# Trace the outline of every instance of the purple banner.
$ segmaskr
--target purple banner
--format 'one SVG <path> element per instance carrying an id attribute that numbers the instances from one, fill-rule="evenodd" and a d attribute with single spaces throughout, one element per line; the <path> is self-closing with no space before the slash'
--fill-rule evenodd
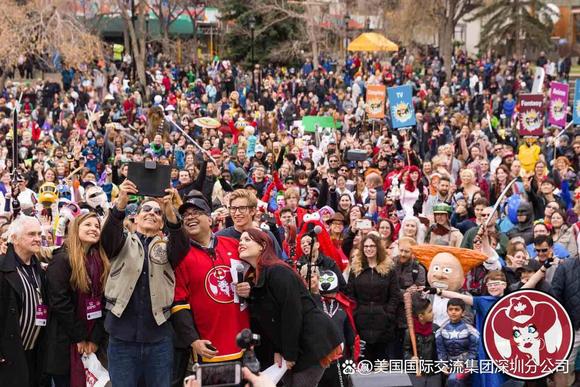
<path id="1" fill-rule="evenodd" d="M 550 89 L 550 100 L 548 112 L 548 120 L 549 124 L 563 128 L 566 126 L 567 111 L 568 103 L 568 96 L 569 88 L 568 84 L 556 82 L 551 82 Z"/>

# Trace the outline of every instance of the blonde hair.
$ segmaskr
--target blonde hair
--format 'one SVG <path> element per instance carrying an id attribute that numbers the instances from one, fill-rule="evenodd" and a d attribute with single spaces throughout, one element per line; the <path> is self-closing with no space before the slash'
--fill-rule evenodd
<path id="1" fill-rule="evenodd" d="M 288 188 L 284 193 L 284 199 L 286 200 L 290 198 L 295 198 L 299 199 L 300 197 L 300 193 L 298 189 L 299 188 L 294 187 L 290 187 L 292 188 Z"/>
<path id="2" fill-rule="evenodd" d="M 69 225 L 67 238 L 65 244 L 68 251 L 69 260 L 72 272 L 70 280 L 71 286 L 75 289 L 85 293 L 90 291 L 89 279 L 86 266 L 86 252 L 79 237 L 79 231 L 80 225 L 90 218 L 95 218 L 101 224 L 99 217 L 93 212 L 81 215 L 74 219 Z M 104 289 L 105 284 L 110 268 L 110 263 L 101 243 L 97 242 L 98 250 L 103 267 L 103 272 L 101 276 L 101 283 Z"/>
<path id="3" fill-rule="evenodd" d="M 230 194 L 229 200 L 229 204 L 230 206 L 232 202 L 237 199 L 246 199 L 247 201 L 247 205 L 250 207 L 257 207 L 257 198 L 255 194 L 251 191 L 246 189 L 237 189 Z"/>

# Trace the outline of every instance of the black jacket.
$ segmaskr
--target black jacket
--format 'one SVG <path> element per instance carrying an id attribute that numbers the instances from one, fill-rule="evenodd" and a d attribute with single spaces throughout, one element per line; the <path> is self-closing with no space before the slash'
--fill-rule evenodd
<path id="1" fill-rule="evenodd" d="M 83 341 L 90 341 L 101 347 L 105 338 L 104 321 L 104 309 L 103 317 L 96 319 L 94 327 L 89 336 L 86 322 L 77 318 L 77 304 L 78 292 L 71 287 L 70 280 L 72 273 L 68 252 L 65 248 L 60 248 L 53 253 L 53 257 L 47 269 L 48 291 L 48 301 L 50 313 L 46 335 L 46 349 L 45 356 L 46 372 L 52 375 L 68 375 L 70 371 L 70 345 Z M 105 306 L 103 297 L 100 305 Z"/>
<path id="2" fill-rule="evenodd" d="M 569 314 L 575 331 L 580 328 L 580 260 L 576 259 L 568 259 L 563 261 L 563 263 L 558 265 L 551 284 L 553 292 L 556 297 L 563 305 L 566 310 Z"/>
<path id="3" fill-rule="evenodd" d="M 263 348 L 257 352 L 263 368 L 273 363 L 274 353 L 279 353 L 287 360 L 296 362 L 294 370 L 300 371 L 309 367 L 319 365 L 319 361 L 328 355 L 334 349 L 341 344 L 341 335 L 332 320 L 319 309 L 300 278 L 290 267 L 280 264 L 276 264 L 271 266 L 264 268 L 257 282 L 252 288 L 249 303 L 252 330 L 261 335 Z"/>
<path id="4" fill-rule="evenodd" d="M 30 385 L 28 369 L 20 333 L 20 325 L 19 320 L 22 307 L 24 288 L 17 270 L 16 255 L 10 243 L 6 255 L 0 256 L 0 386 L 5 387 L 25 387 Z M 41 292 L 44 301 L 47 295 L 46 278 L 43 270 L 37 271 L 42 283 Z M 41 345 L 42 341 L 43 329 L 38 339 L 36 346 Z"/>
<path id="5" fill-rule="evenodd" d="M 393 339 L 397 325 L 397 311 L 401 297 L 399 282 L 394 267 L 388 268 L 384 267 L 387 263 L 382 263 L 373 269 L 364 265 L 358 276 L 354 263 L 349 278 L 347 288 L 347 293 L 356 303 L 356 308 L 354 312 L 355 323 L 361 339 L 369 343 L 386 343 Z"/>

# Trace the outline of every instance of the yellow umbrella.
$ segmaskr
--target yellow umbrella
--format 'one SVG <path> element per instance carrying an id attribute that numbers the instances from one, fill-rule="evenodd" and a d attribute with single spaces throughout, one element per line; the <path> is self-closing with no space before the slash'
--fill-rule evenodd
<path id="1" fill-rule="evenodd" d="M 351 42 L 348 46 L 348 51 L 398 51 L 398 46 L 384 36 L 378 33 L 371 32 L 367 33 L 363 33 Z"/>

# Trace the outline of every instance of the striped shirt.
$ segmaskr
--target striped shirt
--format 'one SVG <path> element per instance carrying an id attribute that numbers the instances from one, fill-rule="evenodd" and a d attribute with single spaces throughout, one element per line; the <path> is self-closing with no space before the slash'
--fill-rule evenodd
<path id="1" fill-rule="evenodd" d="M 35 325 L 36 313 L 37 306 L 40 304 L 40 278 L 34 272 L 33 267 L 29 266 L 30 270 L 28 270 L 22 265 L 17 266 L 17 270 L 22 282 L 24 291 L 23 296 L 23 306 L 20 315 L 20 332 L 24 350 L 30 350 L 34 348 L 42 327 Z"/>

